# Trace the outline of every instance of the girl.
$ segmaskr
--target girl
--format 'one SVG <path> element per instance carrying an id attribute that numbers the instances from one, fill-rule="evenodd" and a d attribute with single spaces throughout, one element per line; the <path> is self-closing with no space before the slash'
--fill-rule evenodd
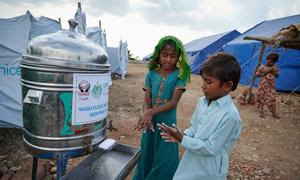
<path id="1" fill-rule="evenodd" d="M 257 101 L 257 108 L 260 114 L 259 116 L 263 118 L 265 117 L 264 112 L 264 105 L 266 104 L 268 108 L 272 113 L 273 117 L 278 119 L 281 118 L 277 115 L 276 110 L 276 93 L 275 80 L 279 75 L 279 71 L 276 65 L 274 64 L 278 61 L 279 57 L 280 56 L 276 53 L 272 53 L 267 56 L 267 61 L 266 65 L 261 65 L 257 71 L 256 74 L 257 77 L 261 77 L 256 96 L 257 96 L 256 103 Z"/>
<path id="2" fill-rule="evenodd" d="M 144 86 L 145 95 L 144 102 L 144 113 L 140 118 L 134 128 L 136 130 L 143 130 L 141 141 L 141 156 L 136 169 L 133 179 L 136 180 L 151 180 L 164 179 L 168 180 L 172 178 L 177 168 L 179 161 L 178 145 L 167 143 L 162 140 L 156 124 L 159 123 L 164 123 L 169 125 L 176 124 L 176 107 L 182 95 L 185 90 L 186 82 L 190 80 L 190 69 L 187 63 L 186 53 L 183 45 L 181 41 L 175 37 L 171 36 L 166 36 L 161 39 L 155 47 L 151 60 L 148 66 L 149 71 L 146 76 Z"/>

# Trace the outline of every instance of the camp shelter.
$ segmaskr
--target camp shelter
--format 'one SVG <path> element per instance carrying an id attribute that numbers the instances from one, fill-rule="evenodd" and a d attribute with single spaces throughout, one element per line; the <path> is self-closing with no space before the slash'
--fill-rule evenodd
<path id="1" fill-rule="evenodd" d="M 121 39 L 118 47 L 107 47 L 108 59 L 111 66 L 111 73 L 114 74 L 121 76 L 121 77 L 123 80 L 128 73 L 128 49 L 127 47 L 128 45 L 126 41 L 124 43 Z"/>
<path id="2" fill-rule="evenodd" d="M 300 15 L 295 15 L 291 16 L 272 20 L 264 21 L 256 25 L 247 31 L 237 38 L 231 41 L 224 45 L 224 51 L 233 55 L 237 58 L 242 67 L 242 71 L 240 83 L 245 85 L 249 85 L 250 81 L 253 76 L 255 68 L 258 62 L 259 55 L 262 44 L 261 42 L 253 40 L 244 40 L 243 38 L 247 36 L 252 36 L 270 38 L 283 28 L 291 24 L 300 24 Z M 300 86 L 300 51 L 292 49 L 284 48 L 272 48 L 272 46 L 268 46 L 264 51 L 262 60 L 263 64 L 266 62 L 266 57 L 269 53 L 274 52 L 278 53 L 280 57 L 277 63 L 280 71 L 280 75 L 276 80 L 276 89 L 279 91 L 294 91 L 292 90 L 300 91 L 299 84 Z M 258 86 L 258 79 L 257 79 L 253 86 Z"/>
<path id="3" fill-rule="evenodd" d="M 112 74 L 116 74 L 120 75 L 122 74 L 121 65 L 121 61 L 119 55 L 119 48 L 117 47 L 108 47 L 107 49 L 108 57 L 111 68 L 111 72 Z"/>
<path id="4" fill-rule="evenodd" d="M 27 46 L 29 40 L 39 35 L 44 34 L 55 32 L 62 28 L 59 22 L 55 20 L 44 17 L 43 16 L 38 18 L 33 17 L 29 11 L 28 11 L 23 15 L 11 18 L 0 18 L 0 110 L 1 114 L 0 119 L 0 127 L 23 127 L 22 110 L 22 101 L 20 79 L 20 71 L 19 64 L 21 60 L 23 54 L 26 54 Z"/>
<path id="5" fill-rule="evenodd" d="M 190 42 L 185 45 L 186 50 L 187 52 L 188 60 L 189 66 L 190 64 L 191 72 L 194 74 L 199 74 L 200 72 L 200 67 L 203 61 L 209 57 L 211 55 L 222 50 L 223 45 L 228 42 L 239 36 L 240 34 L 241 33 L 236 30 L 232 30 L 232 31 L 222 33 L 209 36 L 197 39 Z"/>
<path id="6" fill-rule="evenodd" d="M 151 53 L 147 55 L 143 58 L 143 61 L 150 61 L 151 59 L 152 53 Z"/>
<path id="7" fill-rule="evenodd" d="M 90 27 L 86 28 L 86 37 L 91 40 L 98 44 L 99 45 L 106 50 L 107 48 L 106 34 L 105 30 L 102 30 L 101 27 Z"/>

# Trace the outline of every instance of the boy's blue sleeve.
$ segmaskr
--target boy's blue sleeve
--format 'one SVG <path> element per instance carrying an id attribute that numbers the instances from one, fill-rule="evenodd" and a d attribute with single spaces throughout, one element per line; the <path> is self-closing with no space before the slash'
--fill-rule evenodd
<path id="1" fill-rule="evenodd" d="M 187 136 L 192 137 L 194 137 L 196 131 L 195 127 L 196 129 L 196 125 L 199 120 L 201 115 L 200 110 L 201 98 L 200 98 L 193 113 L 192 117 L 190 123 L 191 121 L 191 123 L 190 127 L 184 130 L 184 134 Z"/>
<path id="2" fill-rule="evenodd" d="M 149 70 L 148 73 L 147 73 L 145 78 L 143 90 L 150 89 L 151 89 L 151 73 Z"/>
<path id="3" fill-rule="evenodd" d="M 228 140 L 231 139 L 233 144 L 236 140 L 237 140 L 240 134 L 241 128 L 241 122 L 239 117 L 237 116 L 233 116 L 233 117 L 229 115 L 225 116 L 221 124 L 220 125 L 216 130 L 216 131 L 211 134 L 208 139 L 201 140 L 201 139 L 185 136 L 183 138 L 181 144 L 184 148 L 202 156 L 216 155 L 225 145 L 225 144 L 230 141 Z"/>

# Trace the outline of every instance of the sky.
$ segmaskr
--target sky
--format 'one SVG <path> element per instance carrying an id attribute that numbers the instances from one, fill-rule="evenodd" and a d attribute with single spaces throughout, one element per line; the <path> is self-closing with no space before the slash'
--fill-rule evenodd
<path id="1" fill-rule="evenodd" d="M 68 19 L 73 18 L 77 10 L 77 3 L 81 2 L 82 11 L 86 14 L 86 21 L 87 27 L 92 27 L 99 26 L 99 20 L 101 20 L 102 28 L 105 29 L 107 36 L 107 42 L 109 47 L 117 47 L 120 40 L 127 41 L 129 49 L 134 57 L 142 58 L 152 52 L 155 46 L 161 37 L 168 35 L 173 35 L 179 38 L 185 44 L 195 39 L 236 29 L 242 33 L 259 23 L 265 20 L 269 20 L 293 15 L 300 14 L 300 0 L 83 0 L 79 1 L 69 0 L 0 0 L 0 18 L 8 18 L 25 14 L 28 9 L 34 16 L 45 16 L 57 20 L 61 18 L 63 28 L 68 29 Z"/>

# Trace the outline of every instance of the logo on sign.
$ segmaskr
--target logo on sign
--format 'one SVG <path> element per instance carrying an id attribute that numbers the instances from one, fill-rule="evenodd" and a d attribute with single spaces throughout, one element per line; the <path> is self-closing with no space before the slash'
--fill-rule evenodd
<path id="1" fill-rule="evenodd" d="M 87 100 L 90 95 L 89 88 L 90 90 L 90 83 L 88 81 L 84 80 L 82 80 L 79 84 L 78 89 L 79 87 L 80 92 L 78 92 L 78 96 L 79 96 L 81 100 Z"/>
<path id="2" fill-rule="evenodd" d="M 93 88 L 91 92 L 93 97 L 97 99 L 101 97 L 102 92 L 102 88 L 100 84 L 97 82 L 97 84 L 93 86 Z"/>

